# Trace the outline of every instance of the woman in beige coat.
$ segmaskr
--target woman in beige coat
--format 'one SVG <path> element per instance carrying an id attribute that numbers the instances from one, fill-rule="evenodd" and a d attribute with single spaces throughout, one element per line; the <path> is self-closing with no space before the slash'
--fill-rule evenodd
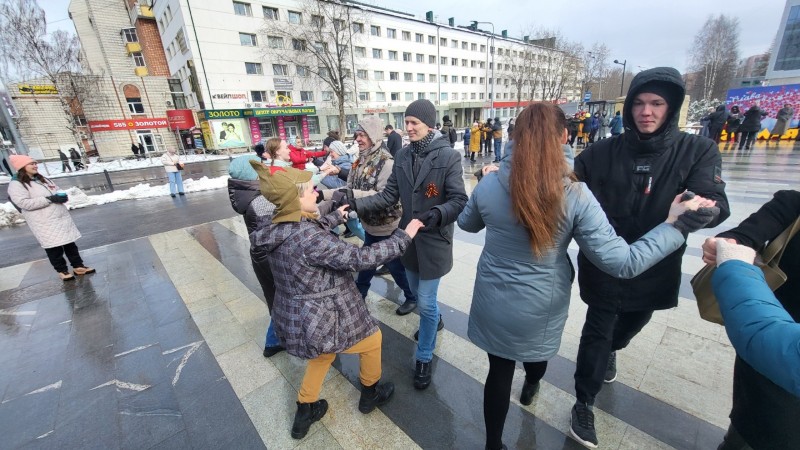
<path id="1" fill-rule="evenodd" d="M 183 165 L 180 161 L 179 155 L 176 153 L 175 149 L 168 149 L 168 151 L 161 156 L 161 161 L 164 166 L 168 176 L 171 197 L 176 197 L 176 193 L 182 196 L 185 195 L 184 190 L 181 171 L 183 169 Z"/>
<path id="2" fill-rule="evenodd" d="M 14 179 L 9 183 L 8 194 L 10 199 L 20 210 L 33 234 L 45 250 L 51 263 L 63 281 L 73 280 L 75 275 L 84 275 L 96 271 L 84 265 L 75 242 L 81 235 L 71 218 L 65 204 L 68 199 L 67 195 L 59 191 L 57 186 L 50 180 L 38 173 L 37 162 L 27 155 L 13 155 L 9 158 L 12 167 L 17 173 Z M 74 272 L 70 273 L 64 258 L 65 254 Z"/>

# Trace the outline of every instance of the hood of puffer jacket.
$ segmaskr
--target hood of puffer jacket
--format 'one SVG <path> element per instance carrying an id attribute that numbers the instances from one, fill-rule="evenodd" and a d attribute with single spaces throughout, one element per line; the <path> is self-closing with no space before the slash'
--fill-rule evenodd
<path id="1" fill-rule="evenodd" d="M 678 125 L 679 115 L 685 96 L 685 85 L 679 71 L 670 67 L 656 67 L 638 73 L 632 81 L 627 95 L 626 96 L 623 109 L 623 123 L 627 134 L 638 136 L 638 129 L 636 128 L 632 113 L 633 101 L 647 83 L 659 83 L 666 89 L 670 90 L 674 94 L 675 99 L 669 103 L 669 109 L 668 116 L 664 124 L 654 135 L 664 134 L 678 130 Z"/>
<path id="2" fill-rule="evenodd" d="M 251 202 L 256 198 L 261 195 L 260 190 L 259 181 L 240 180 L 233 178 L 228 178 L 228 185 L 229 199 L 234 210 L 240 214 L 245 214 Z"/>

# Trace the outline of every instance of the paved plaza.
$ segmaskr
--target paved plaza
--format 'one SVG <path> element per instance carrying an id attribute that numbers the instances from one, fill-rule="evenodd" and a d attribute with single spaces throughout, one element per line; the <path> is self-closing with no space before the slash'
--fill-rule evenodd
<path id="1" fill-rule="evenodd" d="M 368 415 L 358 413 L 358 358 L 352 354 L 339 356 L 326 379 L 321 396 L 331 404 L 327 414 L 302 441 L 293 440 L 289 434 L 305 363 L 283 352 L 267 360 L 262 355 L 268 312 L 249 260 L 249 243 L 243 221 L 231 209 L 225 189 L 173 199 L 168 197 L 121 202 L 71 212 L 84 237 L 79 242 L 85 262 L 98 272 L 67 283 L 59 280 L 26 225 L 0 231 L 0 448 L 89 449 L 252 449 L 259 448 L 290 449 L 481 449 L 484 445 L 482 400 L 489 359 L 467 338 L 467 324 L 476 267 L 485 235 L 455 231 L 455 268 L 442 280 L 439 297 L 445 325 L 436 344 L 433 384 L 426 391 L 414 391 L 411 382 L 418 315 L 398 316 L 393 312 L 404 296 L 389 277 L 376 277 L 366 303 L 380 322 L 383 335 L 383 378 L 394 382 L 397 389 L 391 402 Z M 721 227 L 691 235 L 683 266 L 684 279 L 678 308 L 656 312 L 651 323 L 618 356 L 619 377 L 615 383 L 605 385 L 596 402 L 596 423 L 601 449 L 715 449 L 729 423 L 734 352 L 722 327 L 700 320 L 688 281 L 702 266 L 700 246 L 705 238 L 737 224 L 782 189 L 800 189 L 800 146 L 788 142 L 743 152 L 720 146 L 732 215 Z M 529 407 L 518 402 L 524 371 L 518 366 L 503 441 L 512 449 L 582 449 L 569 435 L 570 409 L 574 402 L 573 376 L 580 333 L 586 309 L 574 283 L 570 313 L 559 353 L 550 363 L 539 393 Z M 471 174 L 477 167 L 464 162 L 468 190 L 477 182 Z M 573 243 L 569 254 L 575 259 L 578 247 Z"/>

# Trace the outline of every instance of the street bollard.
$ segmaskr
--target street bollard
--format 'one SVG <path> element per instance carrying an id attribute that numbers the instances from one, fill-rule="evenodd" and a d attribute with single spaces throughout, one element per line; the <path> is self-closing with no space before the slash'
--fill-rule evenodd
<path id="1" fill-rule="evenodd" d="M 109 186 L 110 192 L 114 192 L 114 187 L 111 181 L 111 179 L 109 173 L 106 169 L 103 170 L 108 186 Z"/>

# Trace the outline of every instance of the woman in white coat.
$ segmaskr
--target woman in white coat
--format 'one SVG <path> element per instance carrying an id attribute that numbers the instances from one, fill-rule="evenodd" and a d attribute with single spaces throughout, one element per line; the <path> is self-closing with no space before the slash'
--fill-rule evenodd
<path id="1" fill-rule="evenodd" d="M 181 171 L 183 169 L 183 165 L 180 161 L 175 149 L 168 149 L 167 152 L 162 155 L 161 161 L 165 168 L 169 179 L 170 193 L 171 197 L 176 197 L 176 193 L 181 196 L 185 196 Z"/>
<path id="2" fill-rule="evenodd" d="M 75 275 L 83 275 L 96 272 L 95 270 L 84 265 L 75 242 L 81 235 L 71 218 L 65 204 L 68 199 L 66 194 L 58 192 L 58 187 L 50 180 L 38 173 L 37 161 L 26 155 L 12 155 L 9 159 L 12 167 L 17 173 L 9 184 L 8 193 L 10 200 L 19 208 L 31 231 L 44 249 L 51 263 L 63 281 L 73 280 Z M 69 272 L 67 263 L 64 259 L 65 254 L 74 272 Z"/>

